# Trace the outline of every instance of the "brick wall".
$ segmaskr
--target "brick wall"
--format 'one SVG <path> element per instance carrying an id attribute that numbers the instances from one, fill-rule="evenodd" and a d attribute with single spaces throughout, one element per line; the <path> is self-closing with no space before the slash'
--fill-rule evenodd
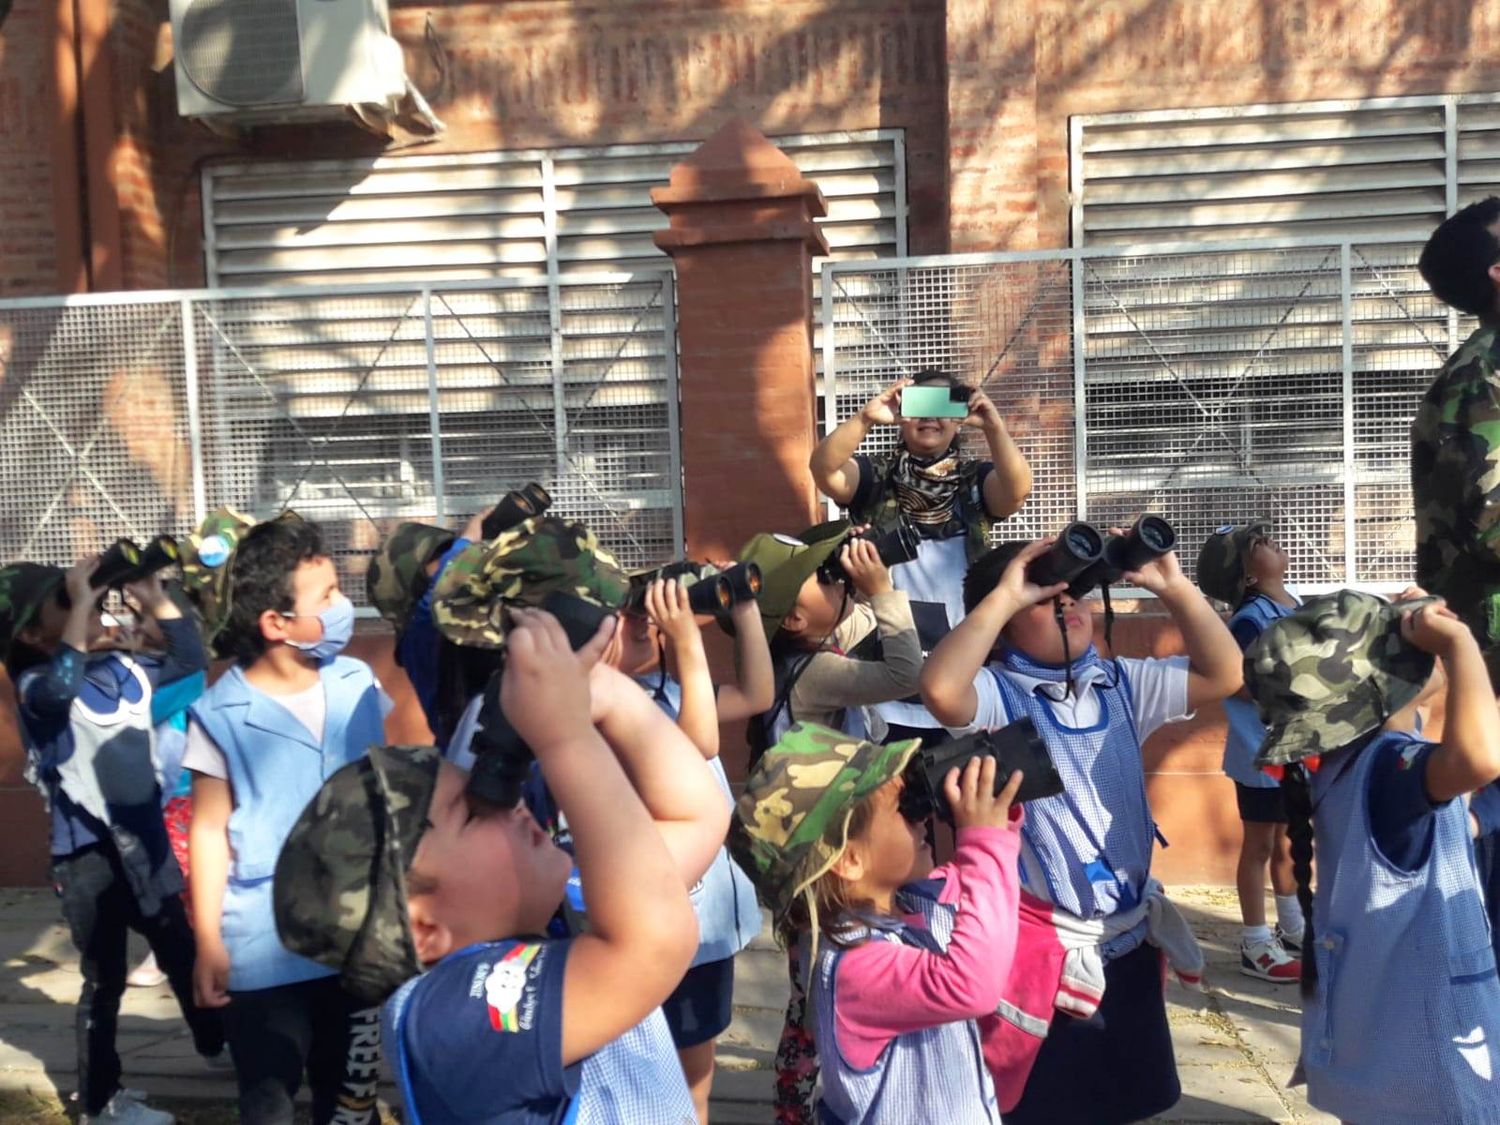
<path id="1" fill-rule="evenodd" d="M 0 32 L 0 294 L 0 298 L 53 293 L 59 287 L 59 269 L 53 209 L 55 106 L 44 94 L 53 86 L 51 49 L 54 29 L 47 7 L 40 3 L 15 5 Z"/>

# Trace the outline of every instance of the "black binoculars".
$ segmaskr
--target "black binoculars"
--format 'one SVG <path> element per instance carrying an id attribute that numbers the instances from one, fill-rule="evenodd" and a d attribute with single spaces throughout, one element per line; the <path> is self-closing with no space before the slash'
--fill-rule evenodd
<path id="1" fill-rule="evenodd" d="M 158 535 L 143 548 L 127 538 L 120 538 L 100 556 L 99 564 L 90 580 L 91 587 L 100 590 L 116 588 L 147 578 L 178 562 L 179 554 L 176 540 L 168 535 Z"/>
<path id="2" fill-rule="evenodd" d="M 1085 522 L 1074 522 L 1067 525 L 1046 553 L 1033 560 L 1026 575 L 1035 585 L 1048 586 L 1067 581 L 1069 596 L 1078 600 L 1094 589 L 1118 582 L 1126 572 L 1134 570 L 1175 549 L 1176 532 L 1164 518 L 1143 514 L 1125 535 L 1105 535 Z"/>
<path id="3" fill-rule="evenodd" d="M 650 583 L 658 579 L 680 579 L 685 583 L 690 609 L 696 614 L 722 616 L 739 603 L 758 598 L 762 581 L 759 566 L 752 562 L 740 563 L 722 570 L 711 564 L 687 560 L 673 563 L 631 577 L 631 587 L 625 606 L 627 612 L 643 611 L 646 590 Z"/>
<path id="4" fill-rule="evenodd" d="M 1014 771 L 1021 770 L 1024 775 L 1015 799 L 1018 804 L 1063 793 L 1064 786 L 1044 742 L 1029 718 L 1024 718 L 997 729 L 977 732 L 937 745 L 920 749 L 906 767 L 898 807 L 903 817 L 913 823 L 919 823 L 934 815 L 951 824 L 954 815 L 942 788 L 950 769 L 961 768 L 975 756 L 994 756 L 997 764 L 993 793 L 998 796 Z"/>
<path id="5" fill-rule="evenodd" d="M 844 567 L 840 558 L 844 546 L 858 538 L 873 543 L 881 561 L 887 568 L 916 560 L 920 539 L 916 531 L 908 521 L 902 519 L 890 530 L 882 533 L 872 529 L 857 534 L 852 531 L 845 535 L 834 551 L 820 567 L 820 577 L 827 582 L 852 583 L 852 579 Z"/>
<path id="6" fill-rule="evenodd" d="M 527 519 L 543 514 L 551 505 L 552 499 L 543 486 L 536 482 L 530 482 L 520 489 L 510 491 L 497 502 L 492 510 L 481 523 L 481 534 L 485 540 L 492 539 Z"/>

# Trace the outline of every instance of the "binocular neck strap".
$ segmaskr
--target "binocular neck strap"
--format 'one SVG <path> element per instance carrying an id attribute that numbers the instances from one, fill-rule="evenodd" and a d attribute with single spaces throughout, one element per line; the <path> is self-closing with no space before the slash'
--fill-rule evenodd
<path id="1" fill-rule="evenodd" d="M 1066 671 L 1066 684 L 1065 697 L 1074 693 L 1075 689 L 1072 670 L 1072 660 L 1065 617 L 1062 609 L 1060 596 L 1055 596 L 1052 600 L 1054 615 L 1062 641 L 1064 664 Z"/>

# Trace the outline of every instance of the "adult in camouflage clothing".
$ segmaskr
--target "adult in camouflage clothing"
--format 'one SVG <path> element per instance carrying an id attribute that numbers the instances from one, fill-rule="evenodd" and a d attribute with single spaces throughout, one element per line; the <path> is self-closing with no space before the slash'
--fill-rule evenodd
<path id="1" fill-rule="evenodd" d="M 1431 598 L 1392 603 L 1346 589 L 1314 600 L 1268 626 L 1245 654 L 1245 683 L 1269 730 L 1260 761 L 1284 765 L 1295 874 L 1306 920 L 1300 1072 L 1306 1077 L 1310 1104 L 1343 1120 L 1500 1122 L 1493 1081 L 1500 1022 L 1500 986 L 1469 840 L 1468 815 L 1462 797 L 1500 776 L 1500 719 L 1478 642 L 1460 618 Z M 1443 742 L 1438 746 L 1413 733 L 1416 707 L 1437 657 L 1449 682 Z M 1313 909 L 1313 857 L 1316 844 L 1318 903 Z"/>
<path id="2" fill-rule="evenodd" d="M 603 635 L 575 653 L 558 621 L 545 613 L 517 606 L 504 622 L 507 658 L 500 700 L 506 717 L 532 751 L 569 822 L 590 923 L 587 934 L 543 937 L 568 885 L 572 861 L 522 808 L 497 808 L 466 800 L 466 774 L 428 748 L 379 747 L 333 774 L 296 820 L 275 868 L 274 897 L 278 931 L 287 947 L 338 970 L 347 986 L 373 1001 L 399 988 L 388 1007 L 388 1039 L 409 1120 L 614 1120 L 689 1125 L 697 1118 L 659 1006 L 683 976 L 698 945 L 689 890 L 721 847 L 729 811 L 701 754 L 646 694 L 616 670 L 600 663 Z"/>
<path id="3" fill-rule="evenodd" d="M 905 521 L 919 536 L 917 559 L 892 569 L 893 586 L 908 595 L 923 652 L 928 654 L 965 615 L 961 590 L 965 568 L 990 548 L 992 527 L 1018 510 L 1031 491 L 1032 473 L 996 406 L 982 390 L 971 389 L 964 419 L 900 416 L 903 387 L 967 389 L 950 374 L 932 368 L 892 384 L 837 427 L 814 451 L 809 466 L 818 489 L 847 510 L 852 521 L 885 532 Z M 876 710 L 889 726 L 891 738 L 920 737 L 929 743 L 945 738 L 941 726 L 915 697 L 876 705 Z M 898 445 L 888 452 L 857 452 L 874 427 L 899 424 Z M 964 456 L 958 438 L 963 427 L 978 427 L 984 435 L 989 459 Z"/>
<path id="4" fill-rule="evenodd" d="M 1437 298 L 1479 319 L 1479 326 L 1449 359 L 1423 397 L 1413 423 L 1411 473 L 1416 522 L 1416 582 L 1422 587 L 1444 598 L 1480 642 L 1493 685 L 1500 690 L 1500 340 L 1496 340 L 1500 324 L 1500 198 L 1491 197 L 1462 209 L 1439 226 L 1422 251 L 1417 267 Z"/>

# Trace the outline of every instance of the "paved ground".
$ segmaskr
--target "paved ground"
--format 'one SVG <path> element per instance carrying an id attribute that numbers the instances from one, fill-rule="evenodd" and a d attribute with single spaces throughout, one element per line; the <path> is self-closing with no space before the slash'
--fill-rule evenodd
<path id="1" fill-rule="evenodd" d="M 1170 1014 L 1184 1089 L 1184 1100 L 1161 1120 L 1170 1122 L 1333 1121 L 1310 1109 L 1301 1094 L 1283 1086 L 1293 1067 L 1298 1031 L 1295 987 L 1262 984 L 1237 973 L 1237 913 L 1232 889 L 1199 887 L 1174 892 L 1204 944 L 1209 960 L 1209 993 L 1197 994 L 1169 985 Z M 74 954 L 49 893 L 0 889 L 0 1090 L 69 1093 L 74 1087 L 73 1010 L 80 983 Z M 771 1062 L 786 995 L 784 958 L 763 938 L 738 958 L 736 1021 L 721 1043 L 714 1123 L 764 1123 L 770 1121 Z M 232 1080 L 204 1069 L 194 1054 L 168 988 L 128 991 L 121 1022 L 120 1043 L 128 1082 L 159 1095 L 226 1102 L 233 1098 Z"/>

